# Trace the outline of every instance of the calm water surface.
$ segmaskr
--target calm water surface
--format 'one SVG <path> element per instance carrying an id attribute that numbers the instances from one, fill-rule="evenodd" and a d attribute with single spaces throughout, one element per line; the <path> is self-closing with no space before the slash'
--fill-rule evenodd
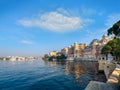
<path id="1" fill-rule="evenodd" d="M 94 62 L 58 62 L 46 62 L 42 60 L 26 61 L 4 61 L 0 60 L 0 90 L 84 90 L 87 85 L 90 82 L 88 81 L 95 80 L 103 81 L 105 80 L 105 76 L 103 75 L 97 75 L 97 68 L 98 64 Z"/>

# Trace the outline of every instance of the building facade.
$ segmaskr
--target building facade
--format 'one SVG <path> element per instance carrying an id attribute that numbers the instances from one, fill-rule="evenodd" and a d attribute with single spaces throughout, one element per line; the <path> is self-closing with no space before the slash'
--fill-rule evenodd
<path id="1" fill-rule="evenodd" d="M 51 56 L 57 56 L 57 51 L 52 51 L 48 54 Z"/>
<path id="2" fill-rule="evenodd" d="M 92 59 L 92 58 L 96 59 L 96 58 L 100 60 L 107 60 L 107 57 L 106 56 L 101 54 L 101 51 L 102 49 L 109 41 L 114 39 L 114 36 L 110 37 L 110 38 L 105 35 L 103 35 L 101 40 L 95 39 L 93 39 L 89 45 L 84 44 L 82 43 L 78 43 L 76 42 L 72 45 L 62 49 L 60 53 L 63 54 L 68 58 L 75 58 L 73 59 L 78 58 L 87 58 L 85 59 L 89 58 Z M 56 56 L 57 54 L 57 52 L 56 51 L 52 51 L 51 53 L 50 51 L 50 56 Z"/>
<path id="3" fill-rule="evenodd" d="M 111 39 L 112 41 L 114 37 L 112 37 L 110 38 L 105 35 L 103 35 L 101 40 L 95 39 L 91 41 L 93 42 L 89 43 L 91 44 L 86 47 L 85 48 L 83 52 L 83 56 L 86 58 L 96 58 L 100 60 L 106 60 L 106 56 L 105 55 L 101 55 L 101 51 L 105 44 L 106 45 Z"/>
<path id="4" fill-rule="evenodd" d="M 65 56 L 70 57 L 76 58 L 83 57 L 83 50 L 86 46 L 86 44 L 84 44 L 80 43 L 80 44 L 76 42 L 74 44 L 66 48 L 64 48 L 61 50 L 61 54 L 62 52 Z"/>

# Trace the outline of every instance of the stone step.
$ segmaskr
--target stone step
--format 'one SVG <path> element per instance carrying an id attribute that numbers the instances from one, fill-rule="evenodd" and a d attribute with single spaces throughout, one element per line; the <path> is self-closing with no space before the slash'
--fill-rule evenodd
<path id="1" fill-rule="evenodd" d="M 106 83 L 95 81 L 90 81 L 90 82 L 87 86 L 85 90 L 119 90 L 117 85 L 116 84 Z"/>

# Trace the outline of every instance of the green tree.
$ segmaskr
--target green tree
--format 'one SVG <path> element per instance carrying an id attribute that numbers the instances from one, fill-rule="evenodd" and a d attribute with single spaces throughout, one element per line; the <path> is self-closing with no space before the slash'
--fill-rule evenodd
<path id="1" fill-rule="evenodd" d="M 57 58 L 56 56 L 57 60 L 61 60 L 66 59 L 66 56 L 64 54 L 60 54 L 62 55 L 58 55 Z"/>
<path id="2" fill-rule="evenodd" d="M 101 53 L 106 55 L 111 52 L 112 49 L 111 46 L 109 46 L 108 44 L 106 45 L 102 48 Z"/>
<path id="3" fill-rule="evenodd" d="M 109 53 L 110 53 L 116 58 L 114 59 L 119 59 L 120 57 L 120 39 L 115 39 L 110 41 L 102 48 L 101 53 L 107 55 Z"/>
<path id="4" fill-rule="evenodd" d="M 51 57 L 47 54 L 46 53 L 42 59 L 45 60 L 47 60 Z"/>
<path id="5" fill-rule="evenodd" d="M 119 59 L 120 57 L 120 19 L 119 21 L 115 23 L 112 27 L 107 30 L 108 37 L 110 35 L 115 35 L 115 36 L 114 40 L 109 41 L 106 45 L 102 48 L 101 53 L 107 55 L 109 53 L 110 53 L 116 58 L 114 59 Z"/>
<path id="6" fill-rule="evenodd" d="M 114 34 L 116 38 L 119 38 L 120 36 L 120 19 L 118 22 L 114 24 L 111 28 L 108 29 L 108 36 Z"/>
<path id="7" fill-rule="evenodd" d="M 48 60 L 51 61 L 52 61 L 57 58 L 54 56 L 50 56 Z"/>
<path id="8" fill-rule="evenodd" d="M 49 58 L 49 56 L 50 55 L 46 54 L 45 53 L 44 58 Z"/>

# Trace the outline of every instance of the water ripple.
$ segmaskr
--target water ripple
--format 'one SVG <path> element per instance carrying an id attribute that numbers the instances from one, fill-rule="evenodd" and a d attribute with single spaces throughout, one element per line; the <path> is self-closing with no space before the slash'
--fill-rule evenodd
<path id="1" fill-rule="evenodd" d="M 65 63 L 49 62 L 45 62 L 41 60 L 29 61 L 17 61 L 13 62 L 9 61 L 1 61 L 0 59 L 0 90 L 84 90 L 85 86 L 86 87 L 90 80 L 93 80 L 95 77 L 95 70 L 96 72 L 95 65 L 97 63 L 86 63 L 88 64 L 81 62 L 69 62 Z"/>

